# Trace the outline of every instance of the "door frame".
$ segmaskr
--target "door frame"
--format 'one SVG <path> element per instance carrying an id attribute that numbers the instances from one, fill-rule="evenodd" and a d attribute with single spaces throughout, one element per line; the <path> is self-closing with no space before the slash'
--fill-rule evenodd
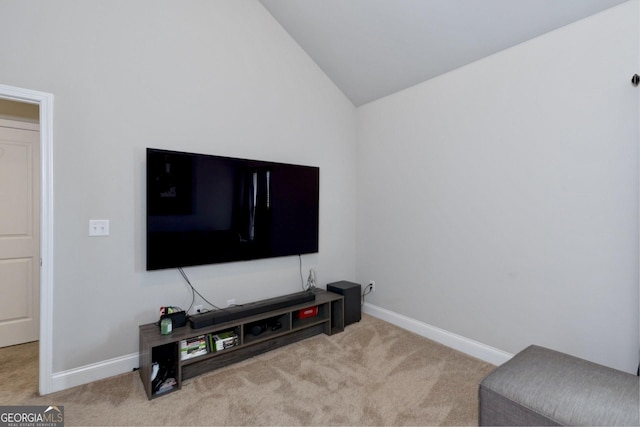
<path id="1" fill-rule="evenodd" d="M 40 143 L 40 263 L 40 312 L 39 335 L 39 394 L 44 395 L 53 392 L 52 352 L 53 336 L 53 94 L 15 87 L 0 84 L 0 98 L 15 101 L 39 105 Z"/>

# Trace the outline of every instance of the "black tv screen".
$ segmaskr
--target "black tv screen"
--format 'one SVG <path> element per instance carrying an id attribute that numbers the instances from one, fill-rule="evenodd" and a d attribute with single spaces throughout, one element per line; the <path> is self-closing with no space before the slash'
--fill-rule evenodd
<path id="1" fill-rule="evenodd" d="M 304 254 L 318 252 L 319 216 L 319 168 L 315 167 L 163 150 L 147 148 L 147 270 L 152 270 Z"/>

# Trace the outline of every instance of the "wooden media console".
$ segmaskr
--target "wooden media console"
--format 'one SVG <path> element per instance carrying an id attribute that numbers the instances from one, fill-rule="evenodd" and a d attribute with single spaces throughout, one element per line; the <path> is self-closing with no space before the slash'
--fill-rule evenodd
<path id="1" fill-rule="evenodd" d="M 299 304 L 197 329 L 193 329 L 188 325 L 173 330 L 171 334 L 161 335 L 158 323 L 140 325 L 140 363 L 139 372 L 148 398 L 152 399 L 180 389 L 183 381 L 201 374 L 322 333 L 329 335 L 344 331 L 344 309 L 343 296 L 315 288 L 315 301 Z M 311 317 L 297 316 L 300 312 L 313 307 L 317 307 L 317 314 Z M 155 382 L 152 378 L 154 367 L 157 371 Z"/>

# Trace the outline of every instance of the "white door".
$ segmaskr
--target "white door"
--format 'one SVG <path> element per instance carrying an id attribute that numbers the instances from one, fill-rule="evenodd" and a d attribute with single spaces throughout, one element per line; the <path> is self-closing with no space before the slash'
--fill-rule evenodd
<path id="1" fill-rule="evenodd" d="M 40 185 L 39 174 L 39 128 L 37 124 L 25 123 L 0 119 L 0 347 L 39 340 L 39 292 L 40 276 L 39 211 Z"/>

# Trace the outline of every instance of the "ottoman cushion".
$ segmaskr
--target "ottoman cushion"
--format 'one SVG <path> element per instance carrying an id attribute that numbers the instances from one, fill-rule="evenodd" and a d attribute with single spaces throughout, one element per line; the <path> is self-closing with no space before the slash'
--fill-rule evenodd
<path id="1" fill-rule="evenodd" d="M 479 425 L 640 425 L 640 377 L 600 365 L 559 352 L 537 346 L 530 346 L 496 369 L 481 382 L 479 390 Z"/>

